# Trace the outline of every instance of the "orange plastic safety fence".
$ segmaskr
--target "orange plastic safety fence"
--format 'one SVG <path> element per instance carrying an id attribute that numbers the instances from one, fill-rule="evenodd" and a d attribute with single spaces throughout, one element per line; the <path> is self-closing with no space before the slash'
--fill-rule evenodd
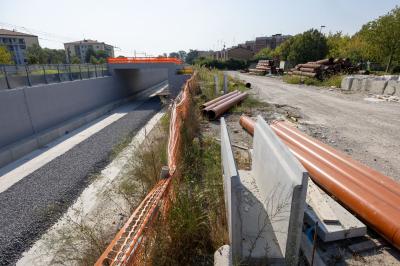
<path id="1" fill-rule="evenodd" d="M 170 177 L 159 181 L 140 204 L 97 261 L 95 265 L 101 266 L 106 265 L 141 265 L 144 258 L 144 247 L 143 243 L 147 240 L 154 231 L 152 227 L 153 222 L 160 212 L 165 215 L 169 207 L 169 193 L 172 189 L 171 179 L 176 169 L 180 149 L 182 124 L 187 117 L 190 105 L 191 94 L 195 86 L 195 79 L 196 73 L 186 83 L 183 90 L 176 100 L 171 110 L 170 131 L 168 146 L 168 165 L 170 169 Z"/>
<path id="2" fill-rule="evenodd" d="M 163 57 L 122 57 L 120 58 L 118 57 L 114 58 L 108 58 L 107 61 L 110 64 L 123 64 L 134 63 L 132 64 L 139 63 L 164 63 L 183 64 L 182 60 L 181 60 L 177 58 Z"/>

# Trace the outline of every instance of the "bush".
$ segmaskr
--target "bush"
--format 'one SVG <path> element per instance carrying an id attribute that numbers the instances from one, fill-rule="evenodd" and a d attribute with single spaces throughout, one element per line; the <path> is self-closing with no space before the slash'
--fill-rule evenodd
<path id="1" fill-rule="evenodd" d="M 213 59 L 205 58 L 200 58 L 196 60 L 195 59 L 195 63 L 201 66 L 203 66 L 211 69 L 212 68 L 223 70 L 224 69 L 232 70 L 236 70 L 245 69 L 247 66 L 247 62 L 242 60 L 232 59 L 230 59 L 225 61 Z"/>
<path id="2" fill-rule="evenodd" d="M 319 80 L 314 78 L 297 76 L 295 75 L 285 75 L 283 79 L 286 83 L 293 84 L 303 84 L 311 86 L 328 87 L 335 86 L 333 87 L 340 88 L 341 84 L 343 77 L 342 75 L 335 75 L 328 78 L 322 81 Z"/>

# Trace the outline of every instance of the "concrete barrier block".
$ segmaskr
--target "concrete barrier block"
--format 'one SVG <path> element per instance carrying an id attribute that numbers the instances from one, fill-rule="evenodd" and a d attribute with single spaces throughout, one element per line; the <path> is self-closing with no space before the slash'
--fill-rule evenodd
<path id="1" fill-rule="evenodd" d="M 231 266 L 233 265 L 231 253 L 231 249 L 229 245 L 225 245 L 221 247 L 214 253 L 214 266 Z"/>
<path id="2" fill-rule="evenodd" d="M 354 77 L 352 82 L 351 91 L 361 91 L 365 90 L 363 88 L 363 81 L 365 80 L 357 77 Z"/>
<path id="3" fill-rule="evenodd" d="M 348 76 L 344 78 L 343 77 L 341 84 L 341 89 L 345 91 L 350 91 L 352 87 L 352 82 L 353 84 L 354 77 Z"/>
<path id="4" fill-rule="evenodd" d="M 226 214 L 228 223 L 229 239 L 232 252 L 232 257 L 239 260 L 242 256 L 242 228 L 239 208 L 240 204 L 240 182 L 232 150 L 229 136 L 224 118 L 221 118 L 221 154 L 223 173 L 224 194 L 225 200 Z"/>
<path id="5" fill-rule="evenodd" d="M 253 155 L 252 169 L 255 181 L 264 200 L 263 204 L 271 223 L 272 229 L 281 250 L 281 253 L 284 254 L 286 265 L 297 265 L 298 257 L 300 246 L 304 211 L 307 188 L 308 174 L 306 171 L 286 146 L 280 140 L 261 116 L 258 116 L 255 127 L 255 131 L 253 143 L 254 150 Z"/>
<path id="6" fill-rule="evenodd" d="M 400 96 L 400 81 L 394 80 L 389 80 L 384 92 L 384 94 L 389 95 L 393 95 Z"/>
<path id="7" fill-rule="evenodd" d="M 11 147 L 10 148 L 12 155 L 13 160 L 15 160 L 25 155 L 38 148 L 39 148 L 39 144 L 36 138 L 32 138 L 30 139 L 29 139 L 22 141 Z"/>
<path id="8" fill-rule="evenodd" d="M 387 82 L 386 80 L 378 79 L 367 79 L 365 80 L 366 82 L 365 91 L 366 91 L 373 94 L 379 94 L 379 95 L 383 94 L 385 88 L 387 84 Z"/>

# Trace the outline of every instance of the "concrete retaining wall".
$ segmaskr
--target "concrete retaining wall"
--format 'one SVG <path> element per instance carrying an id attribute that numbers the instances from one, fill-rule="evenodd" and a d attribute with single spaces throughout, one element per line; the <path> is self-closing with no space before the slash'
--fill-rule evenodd
<path id="1" fill-rule="evenodd" d="M 393 95 L 400 96 L 400 83 L 399 76 L 393 76 L 389 75 L 385 76 L 368 76 L 356 75 L 354 76 L 348 76 L 343 79 L 341 85 L 341 89 L 345 91 L 362 91 L 374 94 L 378 94 Z"/>
<path id="2" fill-rule="evenodd" d="M 228 224 L 229 238 L 231 249 L 231 254 L 234 260 L 237 259 L 241 260 L 242 252 L 242 246 L 241 221 L 239 208 L 240 202 L 240 182 L 236 166 L 226 125 L 224 118 L 221 118 L 221 154 L 223 173 L 224 192 L 225 200 L 226 213 Z"/>
<path id="3" fill-rule="evenodd" d="M 307 187 L 308 175 L 306 171 L 289 150 L 280 140 L 261 116 L 258 116 L 255 128 L 253 148 L 252 174 L 262 197 L 264 208 L 270 220 L 273 232 L 285 261 L 285 265 L 297 265 L 298 255 L 300 247 L 303 219 Z"/>

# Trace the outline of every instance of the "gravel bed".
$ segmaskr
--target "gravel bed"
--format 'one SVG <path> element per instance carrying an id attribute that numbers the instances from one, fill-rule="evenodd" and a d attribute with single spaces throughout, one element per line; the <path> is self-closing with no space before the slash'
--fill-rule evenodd
<path id="1" fill-rule="evenodd" d="M 76 199 L 89 183 L 91 175 L 99 172 L 108 162 L 114 146 L 136 132 L 157 112 L 161 109 L 160 100 L 155 98 L 149 100 L 117 121 L 90 137 L 73 148 L 23 179 L 2 193 L 0 193 L 0 265 L 6 265 L 15 264 L 21 254 L 31 246 L 49 227 L 53 225 Z"/>

